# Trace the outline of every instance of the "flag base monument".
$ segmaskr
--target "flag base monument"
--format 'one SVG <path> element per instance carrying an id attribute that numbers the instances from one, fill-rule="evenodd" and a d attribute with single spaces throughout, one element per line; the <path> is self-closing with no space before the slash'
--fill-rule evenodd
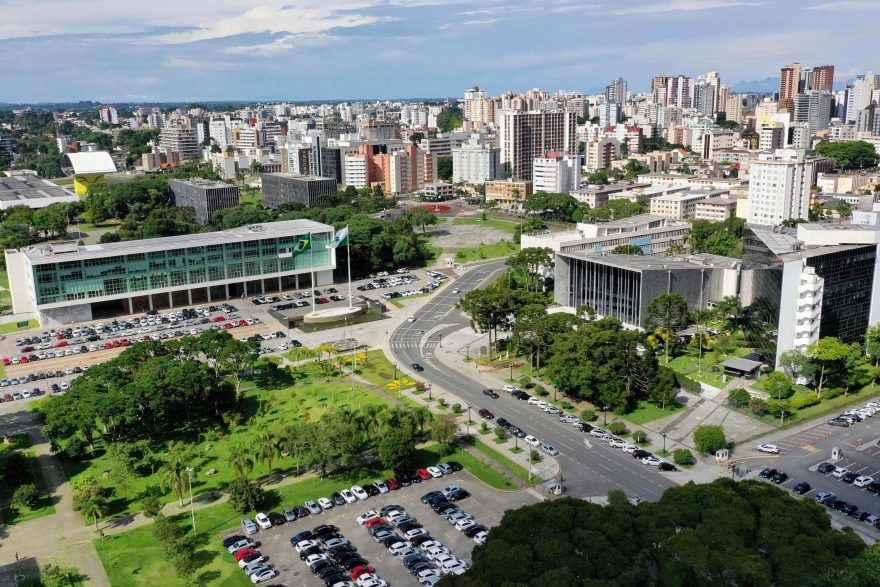
<path id="1" fill-rule="evenodd" d="M 366 308 L 358 304 L 354 305 L 331 308 L 310 313 L 303 315 L 303 322 L 307 324 L 320 324 L 336 322 L 340 322 L 365 312 Z"/>

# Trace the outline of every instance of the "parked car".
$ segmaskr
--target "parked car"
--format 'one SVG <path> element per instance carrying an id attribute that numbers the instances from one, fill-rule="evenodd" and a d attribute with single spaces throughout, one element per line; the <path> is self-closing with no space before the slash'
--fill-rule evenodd
<path id="1" fill-rule="evenodd" d="M 819 473 L 826 474 L 832 473 L 836 470 L 836 466 L 828 462 L 824 462 L 817 466 L 817 470 Z"/>
<path id="2" fill-rule="evenodd" d="M 779 449 L 777 445 L 771 444 L 761 444 L 756 447 L 757 451 L 766 453 L 771 454 L 779 454 Z"/>
<path id="3" fill-rule="evenodd" d="M 245 533 L 249 535 L 258 532 L 258 528 L 254 521 L 248 518 L 243 519 L 241 524 L 243 529 L 244 529 Z"/>
<path id="4" fill-rule="evenodd" d="M 803 495 L 810 491 L 811 487 L 809 483 L 805 482 L 798 482 L 792 489 L 793 492 L 798 494 Z"/>

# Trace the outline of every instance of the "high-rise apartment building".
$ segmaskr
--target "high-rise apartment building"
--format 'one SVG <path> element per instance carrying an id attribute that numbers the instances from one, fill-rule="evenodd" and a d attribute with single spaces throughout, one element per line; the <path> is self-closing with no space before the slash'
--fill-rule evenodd
<path id="1" fill-rule="evenodd" d="M 101 121 L 106 123 L 115 125 L 119 124 L 118 115 L 117 111 L 115 107 L 111 105 L 103 105 L 99 107 L 99 114 Z"/>
<path id="2" fill-rule="evenodd" d="M 809 124 L 810 131 L 814 133 L 828 128 L 830 124 L 831 104 L 831 93 L 825 90 L 810 90 L 804 93 L 799 93 L 794 96 L 794 103 L 793 120 L 796 122 L 804 122 Z"/>
<path id="3" fill-rule="evenodd" d="M 666 106 L 681 108 L 691 108 L 693 104 L 693 79 L 682 75 L 669 78 L 669 83 L 666 95 Z"/>
<path id="4" fill-rule="evenodd" d="M 808 89 L 813 90 L 825 90 L 833 93 L 834 65 L 823 65 L 821 66 L 816 66 L 812 68 L 812 77 L 810 85 Z"/>
<path id="5" fill-rule="evenodd" d="M 736 95 L 729 97 L 726 101 L 725 111 L 727 120 L 733 121 L 742 124 L 743 120 L 743 107 L 742 98 Z"/>
<path id="6" fill-rule="evenodd" d="M 807 156 L 805 150 L 779 149 L 770 154 L 762 154 L 757 160 L 753 160 L 750 167 L 748 222 L 761 225 L 778 225 L 789 219 L 808 219 L 810 200 L 810 191 L 813 173 L 814 158 Z"/>
<path id="7" fill-rule="evenodd" d="M 615 103 L 622 106 L 626 101 L 626 97 L 628 89 L 626 80 L 622 78 L 615 78 L 606 88 L 605 93 L 606 101 Z"/>
<path id="8" fill-rule="evenodd" d="M 533 188 L 535 192 L 560 193 L 567 193 L 578 188 L 580 183 L 580 172 L 582 161 L 581 155 L 566 155 L 556 152 L 550 152 L 544 157 L 536 158 L 533 163 Z"/>
<path id="9" fill-rule="evenodd" d="M 472 141 L 452 149 L 453 165 L 453 183 L 461 182 L 478 185 L 497 178 L 501 176 L 500 149 L 493 148 L 487 142 L 479 141 Z"/>
<path id="10" fill-rule="evenodd" d="M 200 178 L 169 180 L 169 186 L 174 196 L 174 203 L 176 207 L 193 207 L 195 211 L 196 221 L 203 225 L 213 223 L 213 213 L 219 210 L 234 207 L 240 205 L 240 188 L 223 182 L 208 180 Z"/>
<path id="11" fill-rule="evenodd" d="M 779 109 L 793 112 L 794 108 L 794 97 L 800 90 L 801 67 L 799 63 L 795 63 L 781 68 L 780 75 L 779 98 Z"/>
<path id="12" fill-rule="evenodd" d="M 534 111 L 524 112 L 509 110 L 501 112 L 499 135 L 501 153 L 501 162 L 515 179 L 530 179 L 532 175 L 533 160 L 550 151 L 558 151 L 564 154 L 574 153 L 577 149 L 576 126 L 576 116 L 574 112 L 559 111 L 551 112 L 544 111 L 538 112 Z"/>
<path id="13" fill-rule="evenodd" d="M 200 151 L 197 136 L 197 131 L 193 128 L 173 127 L 162 128 L 159 139 L 159 146 L 160 150 L 165 152 L 169 160 L 175 159 L 174 155 L 176 152 L 178 160 L 182 162 L 200 157 Z"/>

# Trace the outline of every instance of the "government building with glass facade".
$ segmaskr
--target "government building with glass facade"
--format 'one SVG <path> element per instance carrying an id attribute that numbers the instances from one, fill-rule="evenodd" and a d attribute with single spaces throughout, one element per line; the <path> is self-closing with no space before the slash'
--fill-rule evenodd
<path id="1" fill-rule="evenodd" d="M 327 247 L 334 237 L 334 227 L 308 220 L 292 220 L 254 225 L 221 231 L 162 238 L 83 246 L 70 242 L 5 251 L 14 313 L 36 313 L 42 325 L 65 324 L 110 316 L 179 307 L 332 283 L 336 251 Z M 305 235 L 311 235 L 311 251 L 296 255 L 290 252 Z"/>

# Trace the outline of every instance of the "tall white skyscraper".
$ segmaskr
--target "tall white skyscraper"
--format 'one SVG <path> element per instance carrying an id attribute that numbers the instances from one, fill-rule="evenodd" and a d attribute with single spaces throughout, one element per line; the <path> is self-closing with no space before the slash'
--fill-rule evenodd
<path id="1" fill-rule="evenodd" d="M 778 149 L 774 153 L 761 155 L 759 159 L 752 162 L 750 168 L 748 223 L 764 225 L 778 225 L 787 219 L 808 219 L 814 159 L 807 156 L 805 151 L 792 149 Z"/>

